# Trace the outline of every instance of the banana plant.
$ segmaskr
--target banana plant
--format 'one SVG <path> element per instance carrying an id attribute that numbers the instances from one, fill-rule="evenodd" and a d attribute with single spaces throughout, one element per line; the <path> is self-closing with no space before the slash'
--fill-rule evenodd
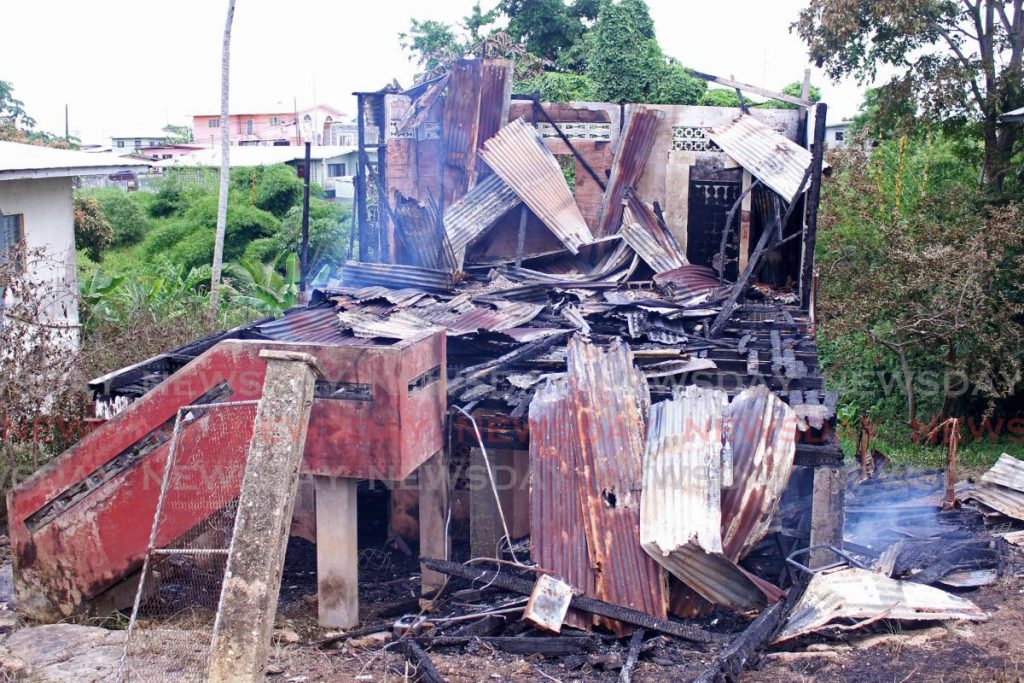
<path id="1" fill-rule="evenodd" d="M 244 259 L 237 263 L 225 264 L 225 271 L 231 276 L 229 285 L 232 299 L 236 304 L 249 307 L 273 315 L 279 315 L 289 308 L 295 306 L 298 301 L 300 278 L 298 256 L 292 253 L 284 255 L 284 274 L 277 270 L 281 255 L 268 263 L 263 263 L 250 259 Z"/>

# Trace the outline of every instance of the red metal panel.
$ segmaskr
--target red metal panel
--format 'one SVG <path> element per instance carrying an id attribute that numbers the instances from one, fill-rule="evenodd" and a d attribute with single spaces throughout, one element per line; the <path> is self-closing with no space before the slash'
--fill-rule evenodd
<path id="1" fill-rule="evenodd" d="M 330 386 L 368 387 L 369 400 L 315 398 L 303 466 L 304 473 L 402 480 L 443 445 L 445 408 L 445 336 L 440 331 L 388 346 L 363 347 L 233 340 L 221 342 L 130 406 L 8 494 L 8 515 L 19 610 L 43 620 L 59 619 L 81 610 L 82 604 L 136 571 L 144 556 L 169 446 L 168 436 L 178 409 L 226 382 L 233 392 L 227 401 L 259 399 L 266 365 L 257 355 L 264 347 L 305 351 L 316 357 Z M 206 491 L 240 485 L 252 432 L 254 411 L 252 407 L 210 409 L 181 430 L 176 471 L 188 475 L 190 486 L 176 486 L 189 500 L 169 502 L 168 509 L 183 511 L 163 525 L 157 545 L 165 546 L 214 512 Z M 129 453 L 142 439 L 162 437 L 164 442 L 132 463 Z"/>

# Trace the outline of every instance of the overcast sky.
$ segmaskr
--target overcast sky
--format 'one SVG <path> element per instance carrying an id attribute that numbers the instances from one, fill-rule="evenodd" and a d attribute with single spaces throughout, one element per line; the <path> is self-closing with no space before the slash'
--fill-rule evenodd
<path id="1" fill-rule="evenodd" d="M 36 0 L 22 2 L 3 2 L 3 38 L 0 42 L 0 80 L 10 81 L 41 129 L 63 133 L 65 103 L 70 107 L 70 130 L 85 142 L 104 142 L 113 134 L 135 136 L 158 131 L 166 123 L 191 123 L 191 114 L 219 111 L 220 50 L 227 0 Z M 468 12 L 475 0 L 376 0 L 372 2 L 344 0 L 236 0 L 231 63 L 231 108 L 234 113 L 257 108 L 291 110 L 294 97 L 302 108 L 315 100 L 354 113 L 354 90 L 376 90 L 395 78 L 406 87 L 417 69 L 399 47 L 397 34 L 408 27 L 410 16 L 456 22 Z M 692 0 L 648 0 L 660 43 L 667 53 L 698 70 L 772 88 L 800 79 L 807 64 L 805 47 L 788 29 L 807 0 L 720 0 L 699 3 Z M 854 82 L 832 84 L 816 71 L 811 76 L 830 106 L 830 120 L 852 116 L 861 100 L 862 87 Z M 485 10 L 498 0 L 483 0 Z"/>

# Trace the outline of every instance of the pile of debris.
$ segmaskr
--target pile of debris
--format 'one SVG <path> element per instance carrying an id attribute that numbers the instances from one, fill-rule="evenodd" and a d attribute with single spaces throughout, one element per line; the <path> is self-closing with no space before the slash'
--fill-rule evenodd
<path id="1" fill-rule="evenodd" d="M 486 465 L 502 543 L 483 558 L 422 558 L 424 569 L 453 579 L 419 614 L 350 631 L 329 642 L 383 633 L 417 665 L 422 680 L 441 680 L 427 651 L 479 643 L 508 652 L 561 658 L 565 667 L 621 667 L 623 681 L 645 652 L 685 647 L 707 654 L 702 681 L 735 675 L 759 649 L 829 628 L 860 627 L 882 619 L 981 620 L 986 615 L 967 599 L 926 584 L 979 585 L 979 570 L 998 572 L 1005 553 L 961 511 L 938 513 L 930 489 L 919 502 L 893 501 L 882 484 L 867 482 L 851 491 L 845 544 L 843 536 L 843 479 L 830 497 L 821 472 L 842 473 L 842 454 L 834 431 L 837 396 L 824 389 L 813 334 L 813 260 L 816 213 L 823 165 L 824 106 L 815 115 L 815 154 L 796 142 L 807 112 L 756 112 L 686 107 L 601 104 L 542 105 L 537 97 L 510 98 L 511 65 L 501 60 L 462 60 L 446 75 L 403 92 L 360 93 L 356 223 L 360 259 L 346 262 L 338 278 L 315 291 L 308 305 L 188 345 L 96 380 L 92 385 L 106 414 L 124 406 L 224 339 L 256 339 L 355 347 L 386 346 L 435 330 L 444 330 L 451 477 L 459 493 L 458 454 L 473 449 Z M 528 546 L 510 528 L 488 456 L 489 447 L 529 452 Z M 1024 509 L 1024 469 L 1004 461 L 965 496 L 1006 514 Z M 365 385 L 341 381 L 326 398 L 366 401 Z M 501 419 L 483 431 L 477 425 L 487 415 Z M 630 635 L 627 650 L 607 644 Z"/>

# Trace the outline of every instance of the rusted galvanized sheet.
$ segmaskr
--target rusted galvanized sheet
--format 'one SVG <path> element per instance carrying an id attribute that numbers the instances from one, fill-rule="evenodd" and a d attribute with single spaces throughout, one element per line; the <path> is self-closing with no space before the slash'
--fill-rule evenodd
<path id="1" fill-rule="evenodd" d="M 732 122 L 711 129 L 708 135 L 722 150 L 763 183 L 788 201 L 797 194 L 806 171 L 811 164 L 811 153 L 751 116 L 742 115 Z"/>
<path id="2" fill-rule="evenodd" d="M 646 552 L 675 576 L 711 602 L 740 611 L 749 611 L 764 607 L 769 600 L 750 576 L 723 554 L 721 535 L 721 503 L 723 443 L 723 411 L 728 402 L 726 392 L 689 385 L 680 397 L 651 406 L 644 462 L 643 491 L 641 499 L 641 544 Z"/>
<path id="3" fill-rule="evenodd" d="M 1003 486 L 1019 492 L 1024 492 L 1024 462 L 1004 452 L 992 467 L 982 475 L 981 479 L 983 483 Z"/>
<path id="4" fill-rule="evenodd" d="M 700 295 L 714 290 L 722 285 L 715 270 L 706 266 L 691 264 L 687 264 L 675 269 L 659 273 L 654 276 L 654 281 L 659 285 L 668 287 L 681 297 L 688 297 Z"/>
<path id="5" fill-rule="evenodd" d="M 396 191 L 394 198 L 394 216 L 399 249 L 402 256 L 402 262 L 407 265 L 438 270 L 452 269 L 454 259 L 450 246 L 447 242 L 442 225 L 434 211 L 429 207 Z"/>
<path id="6" fill-rule="evenodd" d="M 621 232 L 624 241 L 657 273 L 674 270 L 686 265 L 686 261 L 684 251 L 672 235 L 662 228 L 655 214 L 640 198 L 632 188 L 626 188 L 626 204 L 623 208 Z"/>
<path id="7" fill-rule="evenodd" d="M 430 303 L 413 307 L 405 307 L 383 315 L 373 314 L 357 310 L 337 312 L 336 317 L 342 326 L 350 330 L 358 337 L 373 337 L 403 339 L 419 333 L 424 329 L 434 327 L 445 328 L 448 336 L 458 336 L 475 333 L 481 330 L 503 332 L 519 328 L 535 318 L 543 309 L 543 305 L 524 302 L 497 301 L 487 306 L 476 305 L 466 297 L 458 297 L 452 301 Z"/>
<path id="8" fill-rule="evenodd" d="M 430 110 L 448 85 L 449 74 L 447 73 L 430 83 L 422 93 L 417 96 L 396 125 L 395 135 L 400 136 L 409 131 L 414 130 L 424 123 L 428 118 Z"/>
<path id="9" fill-rule="evenodd" d="M 506 213 L 522 202 L 516 192 L 496 174 L 491 174 L 476 184 L 471 190 L 445 210 L 443 221 L 448 240 L 455 255 L 457 266 L 461 268 L 465 254 L 465 249 Z"/>
<path id="10" fill-rule="evenodd" d="M 642 174 L 654 145 L 659 125 L 665 116 L 664 112 L 640 106 L 631 106 L 615 157 L 602 204 L 602 213 L 593 235 L 598 238 L 613 234 L 619 229 L 622 217 L 622 205 L 627 188 L 635 187 Z"/>
<path id="11" fill-rule="evenodd" d="M 547 149 L 537 131 L 520 118 L 502 128 L 495 136 L 485 142 L 480 154 L 483 159 L 519 196 L 572 253 L 577 253 L 582 246 L 593 241 L 592 235 L 573 197 L 556 159 Z"/>
<path id="12" fill-rule="evenodd" d="M 770 520 L 778 506 L 791 474 L 795 452 L 796 418 L 794 411 L 763 384 L 743 391 L 733 399 L 730 405 L 734 485 L 724 490 L 722 497 L 723 521 L 722 536 L 725 555 L 735 561 L 742 559 L 767 534 Z"/>
<path id="13" fill-rule="evenodd" d="M 365 344 L 365 340 L 358 340 L 345 334 L 344 329 L 338 322 L 335 307 L 328 305 L 289 311 L 279 318 L 257 325 L 254 330 L 259 334 L 268 338 L 283 341 L 317 342 L 335 344 Z"/>
<path id="14" fill-rule="evenodd" d="M 342 283 L 348 286 L 359 287 L 376 285 L 396 289 L 412 288 L 425 291 L 448 292 L 454 288 L 454 281 L 452 273 L 447 271 L 399 264 L 371 263 L 348 260 L 342 270 Z"/>
<path id="15" fill-rule="evenodd" d="M 995 484 L 981 483 L 968 489 L 962 496 L 965 499 L 972 499 L 994 510 L 1014 519 L 1024 520 L 1024 493 L 1013 489 Z"/>
<path id="16" fill-rule="evenodd" d="M 511 81 L 511 63 L 506 60 L 463 60 L 454 63 L 450 75 L 444 118 L 444 133 L 446 153 L 445 163 L 446 167 L 445 184 L 448 203 L 456 200 L 474 185 L 479 174 L 477 160 L 479 147 L 507 122 Z"/>
<path id="17" fill-rule="evenodd" d="M 634 367 L 632 354 L 627 345 L 616 338 L 607 351 L 575 335 L 568 343 L 568 381 L 571 398 L 571 428 L 578 443 L 577 468 L 580 474 L 579 496 L 584 512 L 584 526 L 591 563 L 597 570 L 595 581 L 595 597 L 664 618 L 667 608 L 667 587 L 665 575 L 661 568 L 640 546 L 640 499 L 646 411 L 650 401 L 646 381 L 641 372 Z M 616 631 L 623 632 L 622 624 L 615 624 Z"/>
<path id="18" fill-rule="evenodd" d="M 584 528 L 584 512 L 577 492 L 581 486 L 580 475 L 575 466 L 578 440 L 574 437 L 568 385 L 565 380 L 550 381 L 536 391 L 529 408 L 529 434 L 531 490 L 530 505 L 531 559 L 539 565 L 553 572 L 578 590 L 590 596 L 596 595 L 595 578 L 588 552 L 586 535 L 580 531 Z M 593 623 L 593 617 L 570 609 L 565 622 L 578 628 L 589 628 Z"/>
<path id="19" fill-rule="evenodd" d="M 794 608 L 776 642 L 789 639 L 819 630 L 838 619 L 865 620 L 869 619 L 924 620 L 929 621 L 960 620 L 985 621 L 988 615 L 969 600 L 923 584 L 899 581 L 869 570 L 851 567 L 830 573 L 818 573 L 812 577 L 803 595 Z"/>

